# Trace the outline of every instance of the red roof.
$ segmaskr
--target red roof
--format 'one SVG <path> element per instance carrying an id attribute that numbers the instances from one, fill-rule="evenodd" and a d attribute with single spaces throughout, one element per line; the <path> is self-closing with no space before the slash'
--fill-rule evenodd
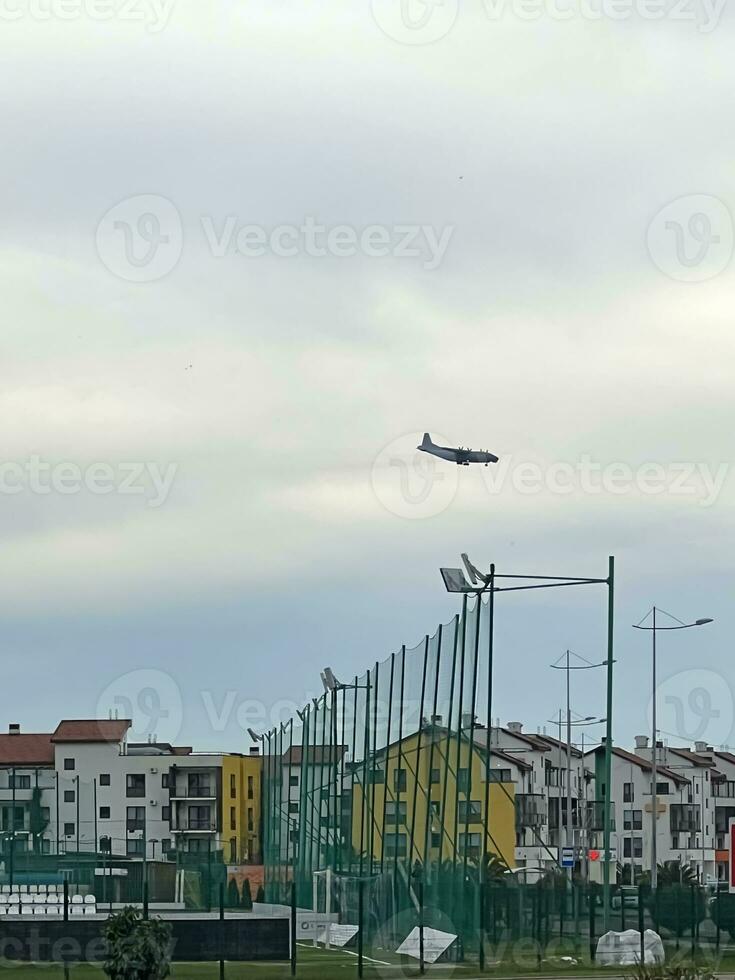
<path id="1" fill-rule="evenodd" d="M 54 750 L 50 734 L 21 734 L 0 734 L 0 764 L 7 765 L 16 765 L 41 766 L 54 764 Z"/>
<path id="2" fill-rule="evenodd" d="M 56 743 L 119 742 L 123 740 L 127 731 L 131 726 L 131 721 L 126 719 L 102 720 L 65 720 L 60 722 L 56 730 L 51 737 L 51 742 Z"/>

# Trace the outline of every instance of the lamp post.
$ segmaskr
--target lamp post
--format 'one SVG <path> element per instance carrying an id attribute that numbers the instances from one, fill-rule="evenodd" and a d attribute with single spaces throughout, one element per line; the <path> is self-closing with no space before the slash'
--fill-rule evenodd
<path id="1" fill-rule="evenodd" d="M 657 789 L 657 716 L 656 712 L 657 666 L 657 631 L 671 631 L 691 628 L 705 625 L 714 621 L 710 618 L 702 618 L 690 623 L 685 623 L 668 613 L 654 606 L 638 624 L 634 624 L 633 628 L 652 632 L 652 720 L 651 807 L 651 887 L 654 891 L 657 886 L 657 828 L 658 812 Z M 659 625 L 657 616 L 660 612 L 678 625 L 668 626 Z M 652 625 L 644 625 L 650 618 Z"/>
<path id="2" fill-rule="evenodd" d="M 592 725 L 606 723 L 606 718 L 599 719 L 594 716 L 589 716 L 572 721 L 568 700 L 567 702 L 566 743 L 566 816 L 564 821 L 560 820 L 559 830 L 565 830 L 565 845 L 569 848 L 574 848 L 573 835 L 573 825 L 571 813 L 571 753 L 572 749 L 571 738 L 571 728 L 584 728 Z M 562 711 L 560 708 L 557 721 L 559 732 L 558 741 L 559 771 L 561 774 L 561 755 L 563 743 L 561 734 L 562 728 Z M 569 877 L 572 877 L 573 868 L 568 868 Z M 584 768 L 584 753 L 582 753 L 582 765 Z M 554 723 L 550 719 L 548 723 Z"/>
<path id="3" fill-rule="evenodd" d="M 566 795 L 567 806 L 566 813 L 566 847 L 573 847 L 573 833 L 571 809 L 571 728 L 589 724 L 594 724 L 606 721 L 608 719 L 597 719 L 593 716 L 589 716 L 577 722 L 572 722 L 571 715 L 570 692 L 570 675 L 572 670 L 588 670 L 606 666 L 608 662 L 593 663 L 567 649 L 564 656 L 549 666 L 553 669 L 566 671 L 566 710 L 567 772 Z M 579 664 L 571 664 L 571 657 L 575 657 Z M 572 869 L 570 868 L 568 877 L 572 877 Z"/>
<path id="4" fill-rule="evenodd" d="M 605 795 L 604 804 L 604 848 L 607 855 L 610 849 L 611 815 L 611 796 L 613 683 L 614 603 L 615 559 L 611 556 L 608 562 L 608 574 L 606 578 L 499 574 L 493 564 L 489 574 L 482 574 L 463 553 L 462 560 L 471 582 L 467 580 L 463 570 L 458 568 L 441 568 L 441 574 L 448 592 L 474 594 L 479 598 L 485 594 L 489 594 L 489 646 L 487 715 L 488 733 L 492 730 L 491 708 L 493 653 L 494 593 L 595 584 L 607 585 L 607 659 L 606 730 L 604 772 Z M 603 910 L 605 931 L 609 930 L 610 916 L 610 889 L 609 862 L 605 861 L 603 868 Z M 486 808 L 484 833 L 487 840 L 488 816 Z"/>

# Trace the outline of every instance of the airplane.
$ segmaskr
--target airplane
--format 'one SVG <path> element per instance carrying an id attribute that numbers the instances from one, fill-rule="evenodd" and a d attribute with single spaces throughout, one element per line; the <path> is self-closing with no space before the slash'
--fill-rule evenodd
<path id="1" fill-rule="evenodd" d="M 474 451 L 463 447 L 451 448 L 438 446 L 434 444 L 429 433 L 424 433 L 423 440 L 417 449 L 448 461 L 454 462 L 458 465 L 468 466 L 472 463 L 480 463 L 487 466 L 491 463 L 497 463 L 500 459 L 488 451 Z"/>

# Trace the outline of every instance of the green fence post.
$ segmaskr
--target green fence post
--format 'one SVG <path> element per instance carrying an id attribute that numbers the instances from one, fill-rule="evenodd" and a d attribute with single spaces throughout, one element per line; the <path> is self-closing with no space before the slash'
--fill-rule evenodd
<path id="1" fill-rule="evenodd" d="M 358 977 L 363 978 L 363 941 L 364 943 L 363 930 L 364 902 L 364 880 L 361 878 L 358 883 Z"/>
<path id="2" fill-rule="evenodd" d="M 63 900 L 64 904 L 63 921 L 68 923 L 69 913 L 69 886 L 68 881 L 65 877 L 63 884 Z"/>
<path id="3" fill-rule="evenodd" d="M 481 878 L 479 885 L 479 968 L 481 972 L 484 971 L 485 965 L 485 919 L 486 915 L 485 904 L 485 881 Z"/>
<path id="4" fill-rule="evenodd" d="M 425 974 L 424 947 L 424 884 L 422 878 L 418 883 L 419 920 L 419 952 L 420 972 L 421 976 Z"/>
<path id="5" fill-rule="evenodd" d="M 149 918 L 149 910 L 148 887 L 148 882 L 144 881 L 142 886 L 143 890 L 143 915 L 146 920 Z"/>
<path id="6" fill-rule="evenodd" d="M 643 889 L 642 884 L 639 884 L 638 891 L 638 925 L 640 936 L 640 962 L 642 966 L 645 965 L 645 941 L 644 918 Z"/>
<path id="7" fill-rule="evenodd" d="M 220 922 L 219 935 L 220 950 L 219 969 L 219 974 L 220 980 L 224 980 L 225 974 L 224 945 L 225 945 L 224 906 L 224 883 L 220 880 L 219 887 L 219 918 Z"/>
<path id="8" fill-rule="evenodd" d="M 591 885 L 588 892 L 589 914 L 589 934 L 590 956 L 591 962 L 594 963 L 596 955 L 595 934 L 595 898 L 594 887 Z"/>
<path id="9" fill-rule="evenodd" d="M 721 883 L 718 881 L 716 888 L 716 896 L 715 900 L 717 904 L 716 942 L 716 948 L 719 952 L 720 942 L 720 914 L 721 906 L 719 905 L 720 899 L 720 887 Z"/>
<path id="10" fill-rule="evenodd" d="M 295 875 L 291 885 L 291 920 L 290 924 L 291 944 L 291 975 L 296 976 L 297 960 L 297 946 L 296 942 L 297 934 L 297 921 L 296 908 L 297 908 Z"/>
<path id="11" fill-rule="evenodd" d="M 696 921 L 696 908 L 695 887 L 692 883 L 690 887 L 690 908 L 691 930 L 691 950 L 692 956 L 694 956 L 696 947 L 696 929 L 697 925 Z"/>

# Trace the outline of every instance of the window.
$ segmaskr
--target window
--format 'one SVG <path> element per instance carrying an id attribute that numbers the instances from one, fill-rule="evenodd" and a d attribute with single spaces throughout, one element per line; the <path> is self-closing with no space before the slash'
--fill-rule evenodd
<path id="1" fill-rule="evenodd" d="M 236 807 L 230 807 L 230 830 L 237 830 L 237 812 Z"/>
<path id="2" fill-rule="evenodd" d="M 75 790 L 64 790 L 63 799 L 64 803 L 75 803 Z"/>
<path id="3" fill-rule="evenodd" d="M 656 789 L 657 795 L 669 795 L 670 791 L 669 784 L 668 782 L 656 782 Z"/>
<path id="4" fill-rule="evenodd" d="M 111 778 L 109 773 L 101 773 L 99 777 L 99 786 L 111 786 Z"/>
<path id="5" fill-rule="evenodd" d="M 254 831 L 254 813 L 253 808 L 248 808 L 247 813 L 247 821 L 248 831 Z"/>
<path id="6" fill-rule="evenodd" d="M 391 856 L 405 856 L 407 852 L 407 835 L 404 833 L 385 833 L 385 854 Z"/>
<path id="7" fill-rule="evenodd" d="M 460 824 L 473 823 L 481 822 L 481 817 L 482 807 L 480 801 L 459 801 L 459 815 L 458 817 Z"/>
<path id="8" fill-rule="evenodd" d="M 642 830 L 642 817 L 643 815 L 641 810 L 624 810 L 623 817 L 623 830 Z"/>
<path id="9" fill-rule="evenodd" d="M 145 775 L 132 773 L 126 775 L 126 793 L 128 797 L 145 797 Z"/>
<path id="10" fill-rule="evenodd" d="M 75 769 L 75 759 L 67 757 L 68 758 L 64 758 L 63 767 L 65 771 L 70 771 Z"/>
<path id="11" fill-rule="evenodd" d="M 248 799 L 254 799 L 254 778 L 251 774 L 247 778 L 247 795 Z"/>
<path id="12" fill-rule="evenodd" d="M 468 793 L 470 782 L 469 768 L 459 768 L 457 775 L 457 791 L 459 792 Z"/>
<path id="13" fill-rule="evenodd" d="M 209 806 L 193 805 L 188 807 L 188 830 L 208 830 L 213 829 L 211 822 L 211 810 Z"/>
<path id="14" fill-rule="evenodd" d="M 22 790 L 31 788 L 31 779 L 30 775 L 25 775 L 11 774 L 9 777 L 9 781 L 8 785 L 10 789 Z"/>
<path id="15" fill-rule="evenodd" d="M 191 853 L 209 853 L 211 849 L 211 843 L 209 839 L 193 839 L 188 841 L 188 851 Z"/>
<path id="16" fill-rule="evenodd" d="M 236 838 L 231 838 L 230 841 L 230 856 L 229 854 L 230 862 L 233 864 L 237 863 L 237 842 Z"/>
<path id="17" fill-rule="evenodd" d="M 299 812 L 299 802 L 289 802 L 288 808 L 288 812 L 294 814 Z"/>
<path id="18" fill-rule="evenodd" d="M 210 778 L 209 773 L 188 773 L 188 795 L 192 797 L 209 797 L 213 795 L 211 791 Z"/>
<path id="19" fill-rule="evenodd" d="M 171 809 L 170 806 L 163 806 L 161 809 L 161 820 L 170 822 L 170 813 Z"/>
<path id="20" fill-rule="evenodd" d="M 369 774 L 370 782 L 376 785 L 381 785 L 385 783 L 385 770 L 379 766 L 372 769 Z"/>
<path id="21" fill-rule="evenodd" d="M 431 847 L 434 849 L 439 849 L 441 846 L 441 838 L 442 836 L 440 832 L 432 832 L 431 837 Z"/>
<path id="22" fill-rule="evenodd" d="M 489 782 L 497 782 L 508 783 L 512 781 L 511 769 L 491 769 L 489 772 Z"/>
<path id="23" fill-rule="evenodd" d="M 623 802 L 628 802 L 626 803 L 634 802 L 634 786 L 632 782 L 625 782 L 623 785 Z"/>
<path id="24" fill-rule="evenodd" d="M 430 780 L 431 784 L 439 784 L 441 781 L 441 772 L 439 768 L 432 768 L 431 771 Z"/>
<path id="25" fill-rule="evenodd" d="M 394 788 L 396 792 L 402 792 L 406 791 L 407 781 L 407 774 L 405 769 L 401 768 L 394 769 Z"/>
<path id="26" fill-rule="evenodd" d="M 169 781 L 170 777 L 170 773 L 163 773 L 161 779 L 161 787 L 164 789 L 168 789 L 170 784 Z"/>
<path id="27" fill-rule="evenodd" d="M 641 859 L 643 855 L 643 840 L 640 836 L 636 838 L 633 838 L 633 857 L 636 858 Z"/>
<path id="28" fill-rule="evenodd" d="M 162 849 L 163 854 L 166 854 L 171 851 L 172 847 L 171 846 L 171 839 L 167 838 L 166 839 L 162 839 L 161 843 Z"/>
<path id="29" fill-rule="evenodd" d="M 385 806 L 386 824 L 405 824 L 407 813 L 407 803 L 404 801 L 387 801 Z"/>
<path id="30" fill-rule="evenodd" d="M 76 831 L 75 823 L 71 822 L 66 822 L 68 823 L 64 823 L 64 836 L 67 837 L 74 836 Z"/>
<path id="31" fill-rule="evenodd" d="M 237 796 L 236 778 L 235 774 L 230 774 L 230 797 L 234 800 Z"/>
<path id="32" fill-rule="evenodd" d="M 461 854 L 478 854 L 481 844 L 481 833 L 460 833 L 458 838 L 459 842 L 459 849 Z"/>
<path id="33" fill-rule="evenodd" d="M 299 787 L 299 778 L 298 774 L 292 774 L 289 778 L 289 783 L 290 787 Z"/>
<path id="34" fill-rule="evenodd" d="M 145 826 L 145 807 L 139 806 L 127 806 L 127 827 L 128 833 L 144 830 Z"/>
<path id="35" fill-rule="evenodd" d="M 99 850 L 103 853 L 111 853 L 111 838 L 108 836 L 101 836 L 99 840 Z"/>
<path id="36" fill-rule="evenodd" d="M 102 806 L 99 810 L 99 819 L 110 819 L 111 810 L 109 806 Z"/>
<path id="37" fill-rule="evenodd" d="M 128 856 L 143 856 L 144 852 L 144 838 L 129 838 L 126 843 L 126 852 Z"/>

